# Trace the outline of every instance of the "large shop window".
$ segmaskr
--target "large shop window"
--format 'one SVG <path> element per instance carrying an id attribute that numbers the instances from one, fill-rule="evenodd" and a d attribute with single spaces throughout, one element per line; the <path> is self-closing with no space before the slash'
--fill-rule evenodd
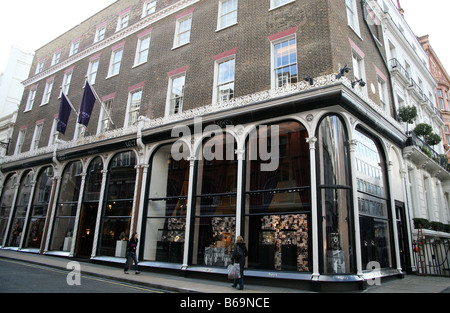
<path id="1" fill-rule="evenodd" d="M 27 239 L 25 246 L 27 248 L 40 248 L 41 245 L 43 232 L 47 215 L 53 180 L 53 167 L 47 167 L 41 171 L 37 180 L 36 186 L 35 190 L 31 209 L 30 220 L 28 224 Z"/>
<path id="2" fill-rule="evenodd" d="M 0 245 L 3 245 L 3 241 L 5 240 L 6 234 L 6 230 L 9 219 L 11 208 L 13 201 L 16 189 L 14 187 L 17 177 L 16 175 L 9 175 L 6 180 L 3 187 L 3 191 L 0 203 Z"/>
<path id="3" fill-rule="evenodd" d="M 130 151 L 117 154 L 112 160 L 108 170 L 108 175 L 106 195 L 105 199 L 101 229 L 101 236 L 99 250 L 99 255 L 106 256 L 116 256 L 125 257 L 124 250 L 116 255 L 116 248 L 120 245 L 120 241 L 124 241 L 129 239 L 130 233 L 131 218 L 133 205 L 136 176 L 136 156 L 134 152 Z"/>
<path id="4" fill-rule="evenodd" d="M 172 145 L 165 145 L 157 150 L 152 158 L 149 191 L 147 215 L 147 221 L 145 231 L 145 243 L 144 260 L 175 263 L 183 263 L 183 257 L 185 240 L 186 218 L 187 201 L 189 178 L 189 161 L 183 159 L 178 161 L 173 159 L 171 152 Z M 187 147 L 183 145 L 183 151 L 188 151 Z"/>
<path id="5" fill-rule="evenodd" d="M 355 140 L 357 141 L 356 152 L 356 169 L 358 197 L 358 205 L 360 225 L 362 264 L 364 270 L 369 262 L 374 261 L 379 263 L 381 268 L 392 267 L 392 253 L 390 219 L 387 190 L 385 161 L 383 155 L 374 140 L 359 131 L 355 131 Z"/>
<path id="6" fill-rule="evenodd" d="M 232 244 L 234 242 L 236 226 L 236 203 L 237 181 L 237 159 L 234 152 L 236 148 L 236 143 L 233 137 L 228 134 L 224 134 L 215 136 L 203 143 L 203 157 L 198 162 L 194 212 L 194 234 L 192 264 L 197 265 L 220 266 L 226 266 L 231 262 Z"/>
<path id="7" fill-rule="evenodd" d="M 51 243 L 50 250 L 59 251 L 70 251 L 72 243 L 73 234 L 78 201 L 79 197 L 82 177 L 82 163 L 79 161 L 75 161 L 67 165 L 62 176 L 61 185 L 56 210 L 53 233 Z"/>
<path id="8" fill-rule="evenodd" d="M 270 270 L 307 272 L 311 271 L 310 230 L 311 195 L 310 190 L 310 155 L 309 146 L 306 140 L 308 134 L 303 125 L 294 121 L 288 121 L 278 124 L 259 128 L 256 136 L 250 136 L 247 151 L 245 213 L 246 238 L 249 250 L 248 267 L 252 268 Z M 274 126 L 278 126 L 279 142 L 271 149 L 278 149 L 279 163 L 277 168 L 272 171 L 261 171 L 261 165 L 268 162 L 261 160 L 261 153 L 255 158 L 249 155 L 250 151 L 269 151 L 271 146 L 271 139 L 276 129 Z M 267 144 L 267 148 L 258 146 Z M 267 141 L 260 140 L 267 137 Z"/>
<path id="9" fill-rule="evenodd" d="M 100 157 L 96 157 L 90 164 L 87 171 L 82 203 L 78 228 L 76 248 L 76 255 L 80 257 L 86 256 L 90 256 L 92 252 L 93 242 L 94 237 L 101 190 L 103 174 L 103 161 Z"/>
<path id="10" fill-rule="evenodd" d="M 328 116 L 322 120 L 318 130 L 316 151 L 317 155 L 318 194 L 319 217 L 319 235 L 322 239 L 321 272 L 325 274 L 336 274 L 353 273 L 355 269 L 354 264 L 352 226 L 352 196 L 350 172 L 350 158 L 347 132 L 343 123 L 339 117 L 335 116 Z"/>
<path id="11" fill-rule="evenodd" d="M 23 234 L 25 219 L 27 211 L 32 189 L 32 185 L 31 184 L 33 176 L 32 172 L 28 170 L 28 172 L 24 174 L 21 181 L 14 211 L 12 220 L 12 224 L 9 239 L 9 246 L 14 247 L 19 247 Z"/>

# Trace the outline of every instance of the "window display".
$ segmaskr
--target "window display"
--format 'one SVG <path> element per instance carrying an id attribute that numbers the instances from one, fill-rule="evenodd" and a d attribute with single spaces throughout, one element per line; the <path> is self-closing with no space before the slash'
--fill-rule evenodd
<path id="1" fill-rule="evenodd" d="M 151 170 L 149 174 L 150 183 L 147 213 L 147 221 L 145 225 L 145 246 L 143 259 L 151 261 L 175 263 L 183 263 L 185 238 L 187 203 L 187 198 L 189 179 L 189 161 L 183 160 L 178 161 L 174 160 L 171 154 L 171 149 L 172 145 L 166 145 L 159 148 L 153 155 L 151 159 Z M 181 149 L 188 149 L 185 145 Z"/>
<path id="2" fill-rule="evenodd" d="M 101 227 L 101 236 L 99 240 L 99 255 L 106 256 L 115 256 L 117 244 L 123 239 L 128 239 L 130 235 L 131 216 L 133 207 L 136 176 L 136 155 L 133 151 L 128 151 L 117 154 L 111 161 L 108 172 L 107 186 L 105 196 L 105 201 L 103 209 L 103 217 Z"/>
<path id="3" fill-rule="evenodd" d="M 355 263 L 352 244 L 353 240 L 352 235 L 352 198 L 350 172 L 350 155 L 348 141 L 348 137 L 345 125 L 338 116 L 332 115 L 322 119 L 318 130 L 316 148 L 318 171 L 318 192 L 319 198 L 318 200 L 321 218 L 319 218 L 319 227 L 322 233 L 322 257 L 321 272 L 325 274 L 338 274 L 351 273 L 355 271 Z"/>
<path id="4" fill-rule="evenodd" d="M 27 171 L 22 178 L 13 215 L 13 222 L 8 245 L 12 247 L 19 247 L 24 233 L 25 219 L 31 194 L 31 190 L 32 186 L 31 183 L 33 175 L 31 171 Z"/>
<path id="5" fill-rule="evenodd" d="M 284 121 L 279 124 L 279 167 L 273 171 L 259 171 L 260 166 L 264 161 L 247 159 L 249 163 L 247 167 L 245 222 L 246 228 L 245 238 L 248 238 L 248 247 L 249 251 L 248 264 L 249 268 L 283 271 L 291 271 L 306 272 L 311 271 L 310 264 L 310 230 L 309 226 L 310 210 L 310 151 L 306 140 L 308 134 L 302 124 L 294 121 Z M 264 128 L 260 128 L 257 138 L 250 138 L 247 151 L 251 151 L 260 144 L 258 137 L 267 136 L 272 126 L 268 126 L 266 134 Z"/>
<path id="6" fill-rule="evenodd" d="M 6 179 L 3 189 L 2 195 L 0 203 L 0 245 L 3 245 L 3 242 L 6 236 L 6 230 L 10 214 L 12 204 L 15 193 L 15 188 L 13 188 L 14 184 L 17 179 L 17 175 L 9 175 Z"/>

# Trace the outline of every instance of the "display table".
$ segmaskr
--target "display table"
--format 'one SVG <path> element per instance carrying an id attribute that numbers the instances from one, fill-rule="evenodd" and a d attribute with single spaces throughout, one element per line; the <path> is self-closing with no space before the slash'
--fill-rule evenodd
<path id="1" fill-rule="evenodd" d="M 122 257 L 122 258 L 126 256 L 127 241 L 118 240 L 116 243 L 116 246 L 115 257 Z"/>
<path id="2" fill-rule="evenodd" d="M 214 266 L 227 266 L 227 265 L 232 263 L 231 257 L 232 256 L 226 253 L 227 248 L 208 247 L 206 249 L 205 247 L 204 259 L 205 265 Z"/>
<path id="3" fill-rule="evenodd" d="M 72 242 L 72 237 L 65 237 L 64 241 L 63 250 L 67 252 L 71 250 Z"/>

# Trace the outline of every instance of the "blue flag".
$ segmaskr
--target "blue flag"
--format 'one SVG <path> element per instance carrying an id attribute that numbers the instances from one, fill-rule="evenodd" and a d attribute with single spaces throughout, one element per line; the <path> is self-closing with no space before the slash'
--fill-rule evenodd
<path id="1" fill-rule="evenodd" d="M 61 99 L 59 112 L 57 126 L 57 131 L 63 134 L 65 134 L 66 129 L 71 112 L 71 104 L 63 92 L 61 95 Z"/>
<path id="2" fill-rule="evenodd" d="M 94 92 L 93 92 L 91 87 L 87 81 L 86 82 L 83 98 L 81 103 L 78 121 L 78 123 L 82 124 L 86 126 L 88 125 L 91 115 L 96 99 Z"/>

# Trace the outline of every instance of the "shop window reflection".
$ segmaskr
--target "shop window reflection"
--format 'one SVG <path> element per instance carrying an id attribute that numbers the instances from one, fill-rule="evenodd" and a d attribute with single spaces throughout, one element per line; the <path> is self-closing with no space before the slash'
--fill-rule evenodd
<path id="1" fill-rule="evenodd" d="M 70 251 L 72 243 L 76 212 L 80 191 L 82 176 L 82 163 L 78 161 L 68 164 L 63 173 L 61 183 L 58 200 L 56 208 L 56 212 L 50 248 L 50 250 L 57 251 Z"/>
<path id="2" fill-rule="evenodd" d="M 19 247 L 23 236 L 25 220 L 26 214 L 31 193 L 31 189 L 32 187 L 31 183 L 33 175 L 31 171 L 27 171 L 24 175 L 21 181 L 13 214 L 12 223 L 12 228 L 10 233 L 8 246 L 15 247 Z"/>
<path id="3" fill-rule="evenodd" d="M 0 203 L 0 245 L 3 245 L 3 242 L 6 236 L 6 230 L 10 214 L 12 204 L 15 193 L 14 185 L 17 179 L 17 175 L 11 175 L 7 177 L 3 187 L 3 191 Z"/>
<path id="4" fill-rule="evenodd" d="M 197 171 L 197 183 L 195 197 L 195 213 L 193 255 L 192 263 L 196 265 L 221 266 L 226 266 L 231 262 L 232 244 L 234 242 L 236 226 L 237 162 L 235 151 L 237 147 L 234 138 L 230 134 L 217 135 L 206 141 L 203 146 L 203 158 L 198 162 Z M 206 157 L 208 153 L 214 153 L 215 157 L 211 159 Z"/>
<path id="5" fill-rule="evenodd" d="M 354 137 L 357 143 L 355 157 L 357 165 L 356 174 L 357 177 L 358 205 L 360 224 L 362 263 L 364 270 L 368 263 L 372 261 L 378 262 L 382 268 L 392 267 L 392 251 L 391 238 L 390 219 L 388 211 L 388 199 L 386 189 L 385 161 L 383 156 L 374 140 L 361 131 L 356 129 Z"/>
<path id="6" fill-rule="evenodd" d="M 308 134 L 304 126 L 297 122 L 291 121 L 287 121 L 279 123 L 279 167 L 273 171 L 259 171 L 263 162 L 259 157 L 253 161 L 248 154 L 247 158 L 245 222 L 246 230 L 245 236 L 248 240 L 249 251 L 248 264 L 249 268 L 283 271 L 311 272 L 310 235 L 310 156 L 309 147 L 306 140 Z M 264 128 L 258 129 L 258 136 L 249 138 L 247 151 L 255 151 L 261 136 L 268 136 L 272 126 L 268 126 L 266 134 Z"/>
<path id="7" fill-rule="evenodd" d="M 45 222 L 47 216 L 49 200 L 51 192 L 52 185 L 53 169 L 52 167 L 48 167 L 41 171 L 38 178 L 35 189 L 33 202 L 32 204 L 29 225 L 28 223 L 27 241 L 25 245 L 26 248 L 40 248 Z"/>
<path id="8" fill-rule="evenodd" d="M 159 148 L 152 157 L 151 165 L 149 193 L 147 213 L 147 220 L 145 230 L 145 239 L 144 260 L 152 261 L 176 263 L 182 263 L 184 250 L 186 222 L 187 199 L 189 179 L 189 161 L 185 160 L 174 160 L 171 154 L 171 149 L 172 145 L 167 145 Z M 183 151 L 188 151 L 186 145 L 182 146 Z"/>
<path id="9" fill-rule="evenodd" d="M 102 215 L 103 215 L 100 234 L 98 254 L 102 256 L 108 256 L 125 257 L 125 246 L 124 242 L 129 239 L 130 233 L 131 219 L 134 197 L 134 193 L 136 177 L 136 155 L 133 151 L 128 151 L 117 154 L 111 161 L 108 171 L 104 205 Z"/>
<path id="10" fill-rule="evenodd" d="M 321 271 L 325 274 L 347 274 L 355 271 L 353 250 L 352 221 L 351 217 L 352 207 L 349 149 L 347 132 L 344 124 L 338 116 L 328 116 L 322 119 L 318 130 L 316 148 L 318 171 L 318 183 L 319 207 L 322 215 L 319 219 L 323 247 L 322 254 Z"/>

